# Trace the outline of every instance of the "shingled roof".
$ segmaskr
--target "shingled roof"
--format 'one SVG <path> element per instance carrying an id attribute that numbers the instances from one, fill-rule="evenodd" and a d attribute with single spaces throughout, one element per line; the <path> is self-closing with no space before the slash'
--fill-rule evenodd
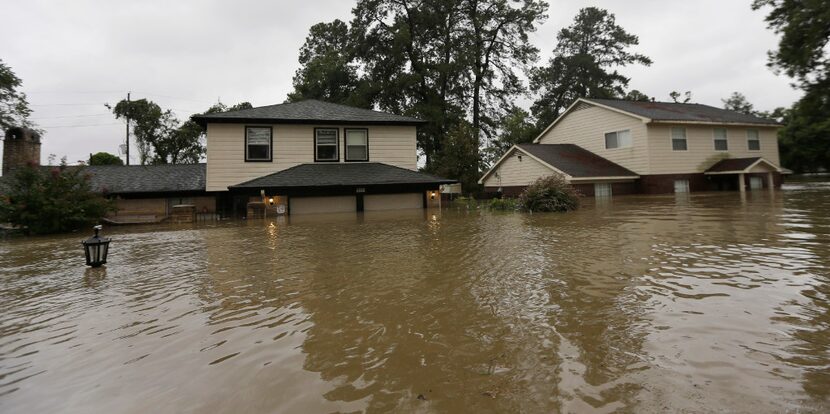
<path id="1" fill-rule="evenodd" d="M 456 181 L 381 163 L 325 163 L 303 164 L 232 186 L 228 189 L 253 189 L 272 188 L 287 189 L 309 187 L 337 187 L 416 184 L 423 185 L 438 185 L 455 183 Z"/>
<path id="2" fill-rule="evenodd" d="M 203 126 L 209 123 L 284 123 L 307 124 L 345 124 L 368 125 L 419 125 L 426 122 L 415 118 L 316 100 L 305 100 L 299 102 L 279 104 L 227 112 L 192 116 L 194 121 Z"/>
<path id="3" fill-rule="evenodd" d="M 553 167 L 575 178 L 612 177 L 628 177 L 637 178 L 637 174 L 592 152 L 573 144 L 520 144 L 516 146 L 521 150 L 532 155 Z"/>
<path id="4" fill-rule="evenodd" d="M 206 164 L 179 164 L 177 165 L 116 166 L 85 166 L 86 171 L 90 176 L 90 184 L 93 191 L 116 195 L 121 194 L 176 193 L 191 193 L 204 192 L 206 188 Z M 0 191 L 7 191 L 11 175 L 0 177 Z M 59 168 L 55 166 L 43 166 L 44 169 Z M 67 168 L 80 168 L 74 165 Z"/>
<path id="5" fill-rule="evenodd" d="M 746 124 L 770 126 L 779 125 L 776 121 L 742 113 L 701 104 L 691 103 L 680 103 L 637 101 L 606 99 L 593 99 L 582 99 L 587 102 L 603 105 L 649 119 L 653 122 L 689 122 L 735 124 Z"/>
<path id="6" fill-rule="evenodd" d="M 786 171 L 761 157 L 749 157 L 747 158 L 729 158 L 723 159 L 717 162 L 704 172 L 706 174 L 726 174 L 747 172 L 757 164 L 764 163 L 771 169 L 781 172 L 786 172 Z"/>

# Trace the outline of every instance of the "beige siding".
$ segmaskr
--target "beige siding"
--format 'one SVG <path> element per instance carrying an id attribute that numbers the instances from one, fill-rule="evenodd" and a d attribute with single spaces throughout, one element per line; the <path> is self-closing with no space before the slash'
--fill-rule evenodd
<path id="1" fill-rule="evenodd" d="M 423 208 L 423 193 L 407 193 L 405 194 L 386 194 L 364 195 L 364 211 L 370 211 L 395 210 L 419 208 Z"/>
<path id="2" fill-rule="evenodd" d="M 646 126 L 641 119 L 598 107 L 585 105 L 583 110 L 575 108 L 562 119 L 540 139 L 539 144 L 561 144 L 565 143 L 574 144 L 593 152 L 609 160 L 640 174 L 649 174 Z M 627 129 L 631 131 L 632 141 L 632 146 L 628 148 L 605 149 L 605 133 Z"/>
<path id="3" fill-rule="evenodd" d="M 768 127 L 755 128 L 739 127 L 727 127 L 728 151 L 715 151 L 714 146 L 714 126 L 692 125 L 685 125 L 688 151 L 673 151 L 671 143 L 671 131 L 672 125 L 653 125 L 648 126 L 648 147 L 650 151 L 651 174 L 677 174 L 703 172 L 721 158 L 731 158 L 762 157 L 775 164 L 780 166 L 777 138 L 777 129 Z M 761 151 L 748 151 L 746 129 L 755 129 L 759 131 Z"/>
<path id="4" fill-rule="evenodd" d="M 245 162 L 244 157 L 244 124 L 207 124 L 207 191 L 226 191 L 227 187 L 304 163 L 314 162 L 314 125 L 271 125 L 273 129 L 273 162 Z M 340 132 L 340 162 L 345 162 L 344 128 L 367 128 L 369 137 L 369 153 L 370 161 L 383 163 L 413 170 L 417 170 L 416 131 L 415 126 L 348 126 L 318 126 L 316 127 L 338 128 Z"/>
<path id="5" fill-rule="evenodd" d="M 522 186 L 528 185 L 537 179 L 544 176 L 548 176 L 556 172 L 538 161 L 524 154 L 520 162 L 516 154 L 517 150 L 514 149 L 490 175 L 484 181 L 484 186 L 489 187 Z"/>
<path id="6" fill-rule="evenodd" d="M 291 215 L 326 213 L 335 213 L 352 212 L 356 211 L 356 200 L 355 196 L 333 196 L 329 197 L 292 197 L 289 199 Z"/>

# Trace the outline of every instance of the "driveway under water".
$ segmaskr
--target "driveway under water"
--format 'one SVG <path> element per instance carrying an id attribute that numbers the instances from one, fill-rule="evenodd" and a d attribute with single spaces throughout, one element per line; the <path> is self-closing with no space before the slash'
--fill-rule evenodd
<path id="1" fill-rule="evenodd" d="M 619 197 L 605 202 L 586 199 L 580 211 L 563 214 L 495 213 L 449 209 L 435 215 L 418 212 L 355 216 L 294 217 L 290 220 L 224 223 L 211 226 L 105 228 L 113 240 L 107 268 L 84 269 L 80 241 L 86 234 L 0 241 L 0 407 L 2 413 L 67 412 L 145 413 L 150 412 L 461 412 L 827 412 L 830 402 L 830 183 L 811 182 L 789 185 L 781 192 L 699 194 L 685 197 Z"/>

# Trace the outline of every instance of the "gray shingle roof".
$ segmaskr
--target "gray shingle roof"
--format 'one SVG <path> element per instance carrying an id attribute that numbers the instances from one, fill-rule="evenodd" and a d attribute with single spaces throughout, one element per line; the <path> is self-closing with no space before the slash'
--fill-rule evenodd
<path id="1" fill-rule="evenodd" d="M 229 187 L 231 189 L 291 188 L 312 187 L 369 186 L 376 185 L 435 184 L 451 184 L 457 181 L 438 177 L 428 174 L 380 163 L 370 162 L 368 163 L 325 163 L 303 164 Z"/>
<path id="2" fill-rule="evenodd" d="M 206 164 L 183 164 L 179 165 L 116 166 L 86 166 L 86 171 L 90 176 L 90 185 L 94 191 L 112 194 L 163 193 L 204 192 L 206 188 Z M 8 190 L 8 182 L 13 175 L 0 177 L 0 192 Z M 58 168 L 54 166 L 43 166 L 44 169 Z M 75 165 L 67 168 L 80 168 Z"/>
<path id="3" fill-rule="evenodd" d="M 542 160 L 557 169 L 575 178 L 606 177 L 637 177 L 637 174 L 592 152 L 573 144 L 518 144 L 519 148 Z"/>
<path id="4" fill-rule="evenodd" d="M 690 122 L 752 124 L 773 126 L 779 125 L 776 121 L 755 116 L 701 104 L 689 103 L 647 102 L 606 99 L 585 99 L 587 101 L 611 107 L 656 121 L 671 122 L 669 121 Z"/>
<path id="5" fill-rule="evenodd" d="M 195 116 L 191 119 L 204 126 L 208 123 L 293 123 L 316 124 L 373 124 L 396 125 L 418 125 L 426 122 L 415 118 L 360 108 L 314 100 L 306 100 L 297 102 L 272 105 L 242 110 Z"/>

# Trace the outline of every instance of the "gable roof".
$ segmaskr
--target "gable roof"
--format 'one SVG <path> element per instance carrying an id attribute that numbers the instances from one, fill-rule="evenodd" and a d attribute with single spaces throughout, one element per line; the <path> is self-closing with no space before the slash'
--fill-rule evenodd
<path id="1" fill-rule="evenodd" d="M 361 108 L 309 99 L 297 102 L 271 105 L 241 110 L 193 116 L 192 119 L 200 125 L 204 126 L 208 123 L 280 123 L 313 124 L 408 125 L 419 125 L 426 122 L 415 118 Z"/>
<path id="2" fill-rule="evenodd" d="M 94 192 L 104 192 L 115 195 L 122 194 L 159 193 L 187 193 L 204 192 L 206 188 L 206 164 L 167 164 L 163 165 L 103 166 L 89 166 L 83 167 L 90 176 L 90 186 Z M 7 190 L 12 175 L 0 177 L 0 191 Z M 45 169 L 59 168 L 56 166 L 41 166 Z M 78 166 L 70 166 L 66 168 L 82 168 Z"/>
<path id="3" fill-rule="evenodd" d="M 336 187 L 409 184 L 451 184 L 458 181 L 438 177 L 428 174 L 376 162 L 366 163 L 316 163 L 302 164 L 229 187 L 229 189 L 293 188 L 310 187 Z"/>
<path id="4" fill-rule="evenodd" d="M 635 179 L 639 177 L 636 173 L 581 147 L 574 144 L 518 144 L 506 152 L 478 182 L 481 183 L 509 156 L 515 151 L 520 151 L 538 161 L 552 170 L 566 175 L 569 179 L 578 181 L 590 179 L 608 178 L 623 179 Z"/>
<path id="5" fill-rule="evenodd" d="M 775 126 L 779 125 L 776 121 L 734 111 L 696 103 L 680 103 L 637 101 L 610 99 L 591 99 L 585 101 L 613 108 L 648 119 L 652 122 L 682 122 L 722 124 L 749 124 L 767 126 Z"/>
<path id="6" fill-rule="evenodd" d="M 771 169 L 775 171 L 781 172 L 784 170 L 761 157 L 749 157 L 747 158 L 729 158 L 723 159 L 717 162 L 704 172 L 704 174 L 726 174 L 747 173 L 755 166 L 762 163 L 767 165 Z"/>

